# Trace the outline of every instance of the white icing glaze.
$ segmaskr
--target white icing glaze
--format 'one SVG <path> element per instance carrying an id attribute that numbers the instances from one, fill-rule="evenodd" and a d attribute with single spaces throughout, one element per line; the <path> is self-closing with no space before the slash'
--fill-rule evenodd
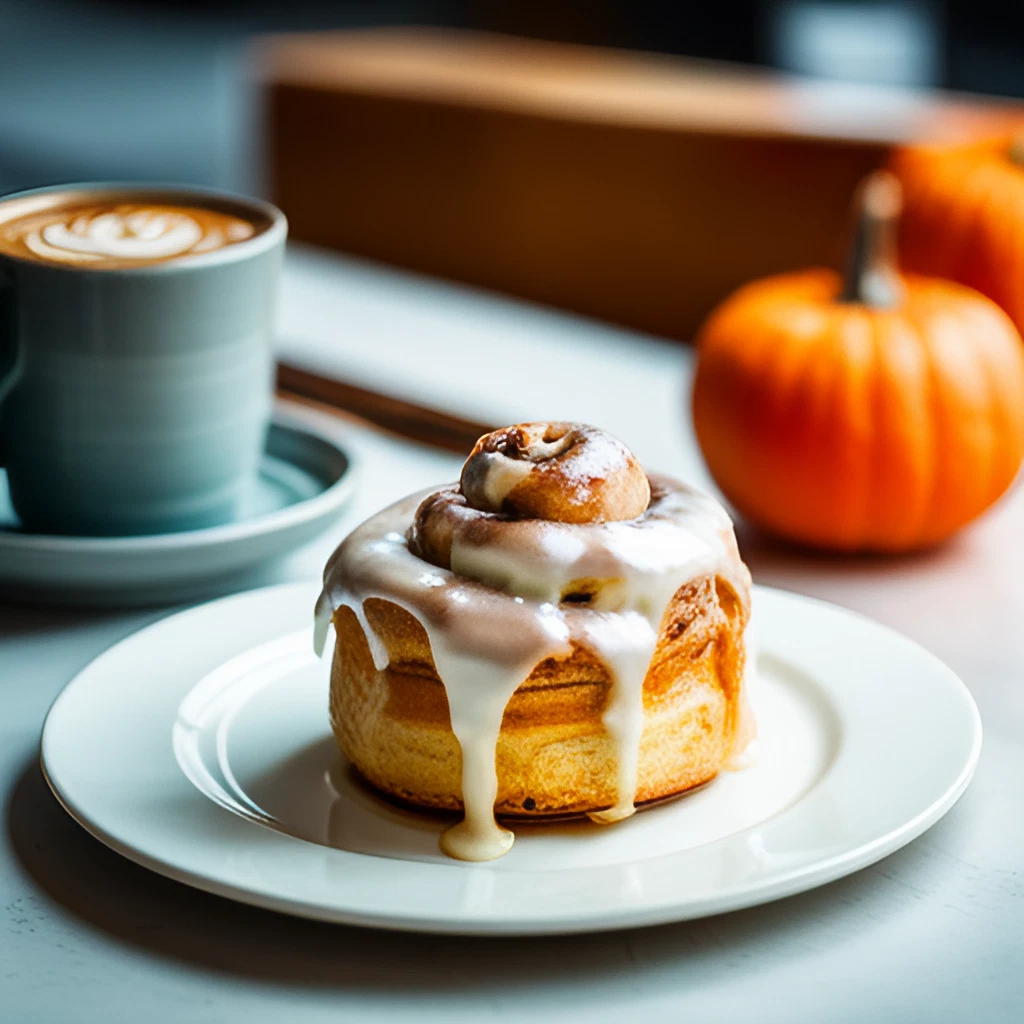
<path id="1" fill-rule="evenodd" d="M 512 459 L 500 452 L 481 453 L 481 457 L 486 463 L 480 474 L 482 483 L 478 494 L 480 507 L 494 512 L 498 512 L 509 493 L 524 479 L 530 474 L 533 468 L 533 463 L 523 459 Z"/>
<path id="2" fill-rule="evenodd" d="M 617 750 L 617 800 L 613 806 L 605 810 L 590 813 L 592 820 L 599 823 L 612 823 L 633 815 L 637 778 L 640 741 L 644 723 L 642 694 L 644 681 L 657 643 L 657 628 L 643 615 L 634 610 L 620 613 L 595 612 L 584 621 L 582 640 L 603 662 L 612 680 L 612 691 L 602 718 L 603 723 Z"/>
<path id="3" fill-rule="evenodd" d="M 317 658 L 321 658 L 325 648 L 332 616 L 334 611 L 329 596 L 325 591 L 321 591 L 316 603 L 314 617 L 313 647 Z"/>
<path id="4" fill-rule="evenodd" d="M 366 521 L 343 542 L 326 566 L 324 592 L 317 606 L 317 642 L 322 645 L 330 615 L 342 605 L 354 610 L 368 639 L 378 672 L 388 665 L 386 652 L 365 618 L 364 601 L 377 596 L 403 607 L 424 626 L 439 676 L 447 692 L 452 728 L 462 750 L 464 819 L 441 838 L 445 853 L 464 860 L 489 860 L 508 852 L 514 838 L 494 820 L 493 807 L 498 788 L 495 751 L 505 707 L 514 692 L 543 658 L 569 656 L 573 642 L 588 649 L 606 664 L 613 686 L 602 720 L 617 752 L 617 800 L 611 808 L 591 815 L 597 822 L 617 821 L 633 813 L 643 712 L 643 686 L 666 609 L 679 588 L 707 573 L 725 577 L 741 597 L 747 593 L 750 578 L 738 556 L 728 515 L 711 497 L 675 482 L 652 477 L 652 502 L 645 515 L 634 521 L 572 525 L 538 520 L 510 520 L 468 508 L 458 499 L 450 570 L 433 566 L 410 551 L 406 535 L 424 492 L 407 498 Z M 559 602 L 582 581 L 602 581 L 593 601 L 586 607 Z"/>

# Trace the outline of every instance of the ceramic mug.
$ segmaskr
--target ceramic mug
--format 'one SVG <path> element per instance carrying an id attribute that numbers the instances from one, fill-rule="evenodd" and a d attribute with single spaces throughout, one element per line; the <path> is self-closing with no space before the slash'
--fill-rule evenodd
<path id="1" fill-rule="evenodd" d="M 0 198 L 0 463 L 6 470 L 12 503 L 24 529 L 44 533 L 118 535 L 173 532 L 232 521 L 258 469 L 271 409 L 273 382 L 272 333 L 277 283 L 287 228 L 283 213 L 265 202 L 197 189 L 116 185 L 77 185 L 34 190 Z"/>

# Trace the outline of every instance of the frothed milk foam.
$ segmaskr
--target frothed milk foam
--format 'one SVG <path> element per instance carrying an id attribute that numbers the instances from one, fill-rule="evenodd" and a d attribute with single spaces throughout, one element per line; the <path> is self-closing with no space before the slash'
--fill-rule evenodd
<path id="1" fill-rule="evenodd" d="M 0 200 L 0 252 L 38 261 L 92 269 L 120 268 L 164 262 L 210 252 L 247 240 L 268 226 L 215 208 L 172 205 L 138 200 L 120 201 L 115 194 L 105 201 L 77 199 L 56 194 L 49 205 L 20 212 L 18 203 L 12 201 L 10 214 Z"/>

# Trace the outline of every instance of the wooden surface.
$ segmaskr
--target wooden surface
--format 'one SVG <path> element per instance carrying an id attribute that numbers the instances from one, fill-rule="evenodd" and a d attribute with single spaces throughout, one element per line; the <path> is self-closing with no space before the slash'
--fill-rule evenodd
<path id="1" fill-rule="evenodd" d="M 667 336 L 689 338 L 705 313 L 735 286 L 763 274 L 839 259 L 851 192 L 860 176 L 883 160 L 893 142 L 988 135 L 1019 121 L 1018 107 L 866 88 L 802 82 L 763 72 L 697 61 L 477 34 L 419 30 L 369 30 L 271 38 L 258 55 L 267 84 L 267 131 L 272 196 L 288 215 L 294 238 L 522 296 Z"/>
<path id="2" fill-rule="evenodd" d="M 322 374 L 290 362 L 278 362 L 276 375 L 277 397 L 334 414 L 342 413 L 406 439 L 465 456 L 471 451 L 479 438 L 497 429 L 497 425 L 483 423 L 373 389 L 361 387 L 334 374 Z"/>

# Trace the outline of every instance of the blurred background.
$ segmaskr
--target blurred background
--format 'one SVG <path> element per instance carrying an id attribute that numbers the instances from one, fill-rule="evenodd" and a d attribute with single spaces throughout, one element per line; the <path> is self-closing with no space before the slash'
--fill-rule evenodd
<path id="1" fill-rule="evenodd" d="M 882 85 L 938 87 L 1024 97 L 1024 5 L 939 2 L 828 3 L 817 0 L 716 0 L 711 4 L 671 4 L 650 0 L 566 0 L 553 4 L 495 0 L 291 0 L 287 3 L 255 3 L 236 0 L 121 0 L 0 0 L 0 192 L 54 182 L 112 178 L 178 181 L 243 190 L 260 189 L 258 92 L 253 90 L 245 51 L 252 36 L 268 32 L 409 24 L 493 30 L 527 36 L 725 60 L 782 69 L 803 76 Z"/>

